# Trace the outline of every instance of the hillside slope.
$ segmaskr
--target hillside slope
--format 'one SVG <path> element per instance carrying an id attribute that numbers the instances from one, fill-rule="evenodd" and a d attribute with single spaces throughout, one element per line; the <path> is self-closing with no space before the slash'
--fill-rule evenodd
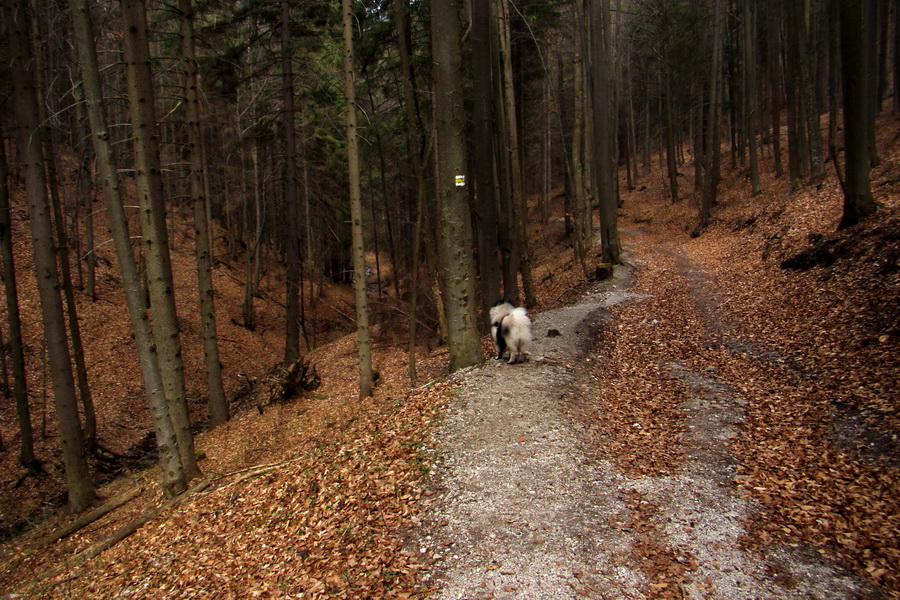
<path id="1" fill-rule="evenodd" d="M 645 578 L 635 597 L 682 597 L 685 590 L 717 589 L 716 566 L 686 553 L 692 518 L 673 498 L 660 495 L 650 482 L 685 472 L 700 441 L 689 435 L 703 409 L 726 403 L 703 387 L 712 379 L 740 400 L 741 421 L 727 447 L 735 468 L 723 482 L 729 492 L 758 508 L 737 526 L 750 533 L 731 546 L 737 552 L 801 546 L 855 575 L 859 592 L 895 596 L 900 592 L 900 550 L 896 539 L 900 424 L 896 395 L 900 355 L 897 308 L 900 296 L 896 127 L 884 121 L 883 161 L 872 177 L 881 208 L 875 218 L 849 231 L 835 233 L 841 199 L 833 180 L 789 194 L 786 182 L 765 178 L 763 195 L 751 199 L 741 172 L 724 180 L 711 228 L 691 239 L 697 203 L 689 198 L 673 206 L 664 196 L 660 173 L 645 176 L 635 191 L 625 193 L 621 224 L 636 271 L 633 291 L 647 299 L 612 308 L 612 320 L 598 331 L 594 392 L 570 411 L 584 424 L 587 451 L 608 462 L 630 486 L 621 500 L 626 521 L 607 524 L 647 534 L 617 557 Z M 354 343 L 350 335 L 310 353 L 324 381 L 321 389 L 300 399 L 243 412 L 227 425 L 198 439 L 210 485 L 85 566 L 42 576 L 161 502 L 154 469 L 134 472 L 102 489 L 106 498 L 135 486 L 144 489 L 135 500 L 58 544 L 34 544 L 68 520 L 63 514 L 34 520 L 53 493 L 11 468 L 3 486 L 5 511 L 36 498 L 18 522 L 28 530 L 5 541 L 0 550 L 0 591 L 27 590 L 32 596 L 52 598 L 171 597 L 428 597 L 437 593 L 427 575 L 439 567 L 408 542 L 422 501 L 433 498 L 420 479 L 433 468 L 434 426 L 458 392 L 445 382 L 446 350 L 420 348 L 420 383 L 409 391 L 402 344 L 376 342 L 375 362 L 381 373 L 376 399 L 356 401 Z M 545 228 L 535 227 L 534 246 L 541 311 L 569 304 L 587 290 L 555 220 Z M 249 341 L 238 328 L 220 334 L 237 342 L 225 359 L 230 375 L 253 365 L 254 374 L 264 374 L 282 353 L 279 325 Z M 108 398 L 132 398 L 134 403 L 102 416 L 108 424 L 138 405 L 133 368 L 109 361 L 122 348 L 105 343 L 107 355 L 91 357 L 92 375 L 114 391 Z M 220 321 L 239 320 L 240 285 L 219 266 L 216 283 L 235 292 L 220 291 Z M 108 313 L 82 315 L 101 339 L 127 340 L 127 332 L 100 334 L 122 304 L 102 299 Z M 787 589 L 798 584 L 792 571 L 770 560 L 768 577 Z M 194 268 L 185 243 L 176 254 L 186 279 Z M 266 319 L 279 320 L 275 301 Z M 673 522 L 687 537 L 674 537 Z"/>

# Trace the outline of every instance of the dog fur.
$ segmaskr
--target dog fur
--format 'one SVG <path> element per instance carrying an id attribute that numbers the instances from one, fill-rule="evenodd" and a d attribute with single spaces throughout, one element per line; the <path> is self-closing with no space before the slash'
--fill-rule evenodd
<path id="1" fill-rule="evenodd" d="M 516 307 L 507 301 L 501 301 L 490 309 L 490 314 L 492 326 L 491 331 L 497 350 L 496 360 L 502 360 L 506 352 L 509 352 L 509 364 L 524 362 L 529 347 L 532 341 L 532 329 L 531 322 L 524 307 Z"/>

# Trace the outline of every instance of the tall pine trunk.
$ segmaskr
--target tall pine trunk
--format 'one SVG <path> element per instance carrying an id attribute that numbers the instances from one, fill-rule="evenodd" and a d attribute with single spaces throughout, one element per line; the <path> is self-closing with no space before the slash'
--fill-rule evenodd
<path id="1" fill-rule="evenodd" d="M 360 175 L 356 105 L 356 77 L 354 65 L 353 40 L 353 17 L 351 0 L 342 0 L 344 85 L 347 115 L 346 123 L 348 142 L 347 148 L 350 190 L 352 253 L 354 272 L 353 278 L 357 321 L 357 339 L 359 363 L 359 395 L 361 399 L 372 395 L 374 384 L 371 360 L 371 349 L 367 298 L 363 216 L 360 185 Z"/>
<path id="2" fill-rule="evenodd" d="M 153 324 L 154 337 L 159 355 L 159 365 L 172 424 L 174 428 L 185 476 L 188 481 L 201 475 L 196 457 L 186 396 L 183 364 L 173 285 L 160 159 L 152 73 L 150 62 L 145 6 L 143 0 L 122 0 L 123 34 L 126 66 L 128 97 L 134 146 L 137 191 L 139 198 L 140 218 Z"/>
<path id="3" fill-rule="evenodd" d="M 285 147 L 285 163 L 284 200 L 286 211 L 287 226 L 285 230 L 287 236 L 285 249 L 286 259 L 285 285 L 286 289 L 286 306 L 285 317 L 286 325 L 284 363 L 290 364 L 298 360 L 300 355 L 299 304 L 300 279 L 298 223 L 298 199 L 296 170 L 297 148 L 294 124 L 294 99 L 292 57 L 290 51 L 290 20 L 289 1 L 281 0 L 281 49 L 283 120 Z"/>
<path id="4" fill-rule="evenodd" d="M 194 211 L 195 239 L 199 302 L 201 322 L 201 336 L 205 359 L 210 425 L 214 427 L 228 421 L 228 405 L 224 390 L 217 337 L 211 265 L 212 261 L 210 224 L 207 217 L 207 200 L 203 178 L 202 143 L 198 94 L 198 80 L 193 38 L 193 9 L 191 0 L 179 0 L 182 39 L 181 52 L 182 67 L 184 71 L 184 87 L 187 137 L 186 158 L 190 171 L 189 177 L 191 194 Z"/>
<path id="5" fill-rule="evenodd" d="M 20 432 L 20 444 L 19 461 L 21 465 L 30 468 L 37 467 L 34 451 L 34 440 L 28 399 L 24 349 L 19 308 L 17 283 L 13 253 L 10 206 L 9 202 L 8 173 L 5 145 L 0 138 L 0 255 L 2 255 L 2 269 L 9 329 L 9 342 L 12 359 L 13 389 Z"/>
<path id="6" fill-rule="evenodd" d="M 37 96 L 31 67 L 32 59 L 29 38 L 27 8 L 21 0 L 14 0 L 4 4 L 4 11 L 12 69 L 14 110 L 20 161 L 25 165 L 25 182 L 33 246 L 35 271 L 41 307 L 41 312 L 66 476 L 69 510 L 75 513 L 85 509 L 97 499 L 87 464 L 83 434 L 79 417 L 76 393 L 61 297 L 59 291 L 60 282 L 53 245 L 53 229 L 47 192 L 43 153 L 40 142 Z"/>
<path id="7" fill-rule="evenodd" d="M 476 138 L 473 145 L 473 171 L 478 222 L 479 264 L 482 304 L 482 325 L 487 329 L 490 324 L 489 310 L 500 298 L 500 266 L 498 240 L 499 216 L 494 184 L 494 148 L 492 141 L 495 134 L 494 125 L 494 110 L 492 88 L 492 56 L 496 49 L 492 47 L 490 0 L 473 0 L 473 9 L 471 35 L 472 40 L 473 102 L 473 119 Z"/>
<path id="8" fill-rule="evenodd" d="M 148 317 L 148 309 L 140 275 L 132 249 L 112 144 L 108 131 L 102 96 L 101 82 L 92 27 L 89 0 L 73 0 L 72 8 L 76 47 L 85 96 L 90 127 L 106 204 L 108 225 L 113 238 L 124 288 L 127 307 L 134 335 L 143 382 L 157 441 L 163 480 L 162 486 L 167 495 L 175 495 L 188 489 L 174 429 L 171 421 L 158 362 L 158 357 Z"/>
<path id="9" fill-rule="evenodd" d="M 451 371 L 479 363 L 483 358 L 477 327 L 475 286 L 474 247 L 467 190 L 461 62 L 458 3 L 454 0 L 434 0 L 431 5 L 432 15 L 431 23 L 434 90 L 434 117 L 436 133 L 436 167 L 440 222 L 439 260 L 443 277 L 443 298 L 446 317 Z"/>
<path id="10" fill-rule="evenodd" d="M 521 150 L 519 140 L 515 90 L 513 79 L 511 34 L 510 29 L 510 19 L 507 0 L 497 0 L 497 21 L 501 56 L 505 126 L 507 142 L 507 150 L 510 161 L 511 201 L 515 231 L 513 237 L 517 242 L 519 264 L 525 304 L 533 307 L 537 302 L 532 272 L 528 234 L 528 212 L 523 179 Z"/>
<path id="11" fill-rule="evenodd" d="M 761 187 L 757 142 L 758 120 L 756 95 L 757 91 L 756 72 L 756 0 L 745 0 L 743 9 L 744 31 L 744 89 L 746 137 L 748 142 L 751 189 L 752 196 L 761 193 Z"/>
<path id="12" fill-rule="evenodd" d="M 35 17 L 31 20 L 34 64 L 32 71 L 34 75 L 35 90 L 38 109 L 40 139 L 44 149 L 46 175 L 49 196 L 53 213 L 52 219 L 55 228 L 56 244 L 65 309 L 68 316 L 67 323 L 70 337 L 72 357 L 74 361 L 76 381 L 84 416 L 84 437 L 88 449 L 92 450 L 96 444 L 96 416 L 92 396 L 87 377 L 87 369 L 74 292 L 65 224 L 60 195 L 56 165 L 56 154 L 49 125 L 50 120 L 44 96 L 42 41 L 44 37 L 40 27 L 40 19 Z M 34 15 L 38 14 L 37 0 L 31 0 L 31 8 Z"/>
<path id="13" fill-rule="evenodd" d="M 614 140 L 616 125 L 613 115 L 611 44 L 610 9 L 608 0 L 600 0 L 590 4 L 590 76 L 592 83 L 593 109 L 593 127 L 595 151 L 594 160 L 596 184 L 599 207 L 602 252 L 600 261 L 618 265 L 621 261 L 621 246 L 617 226 L 618 192 L 616 181 L 616 166 L 614 158 Z"/>
<path id="14" fill-rule="evenodd" d="M 870 162 L 868 138 L 869 121 L 874 118 L 869 111 L 870 104 L 866 94 L 859 91 L 868 89 L 868 79 L 874 75 L 868 71 L 866 37 L 868 33 L 865 27 L 865 2 L 861 0 L 840 0 L 840 45 L 844 112 L 845 176 L 843 214 L 840 223 L 841 228 L 853 226 L 866 216 L 875 212 L 876 208 L 870 185 Z"/>
<path id="15" fill-rule="evenodd" d="M 413 238 L 411 249 L 409 319 L 408 374 L 413 383 L 417 378 L 415 357 L 417 344 L 416 340 L 418 293 L 422 228 L 425 197 L 425 175 L 420 154 L 419 140 L 422 135 L 417 123 L 416 112 L 414 77 L 411 66 L 405 8 L 409 3 L 403 0 L 392 0 L 392 8 L 398 43 L 398 50 L 402 73 L 401 77 L 404 101 L 404 111 L 406 119 L 407 149 L 407 160 L 410 172 L 415 182 L 415 212 Z"/>
<path id="16" fill-rule="evenodd" d="M 714 22 L 713 45 L 710 78 L 710 99 L 706 147 L 704 159 L 704 184 L 701 199 L 701 205 L 698 228 L 698 232 L 705 228 L 709 222 L 712 207 L 716 201 L 719 174 L 720 144 L 720 124 L 722 116 L 722 65 L 726 15 L 725 0 L 715 0 L 714 11 Z"/>

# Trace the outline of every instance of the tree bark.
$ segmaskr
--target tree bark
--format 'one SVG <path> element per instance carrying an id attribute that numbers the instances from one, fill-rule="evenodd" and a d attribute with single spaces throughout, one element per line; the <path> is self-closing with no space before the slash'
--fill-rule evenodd
<path id="1" fill-rule="evenodd" d="M 592 83 L 593 101 L 593 127 L 595 151 L 594 161 L 600 218 L 601 246 L 601 262 L 615 264 L 621 263 L 621 244 L 617 228 L 618 192 L 616 181 L 616 167 L 614 159 L 613 148 L 616 124 L 613 119 L 612 98 L 612 67 L 610 55 L 611 36 L 610 27 L 610 9 L 608 0 L 592 2 L 590 8 L 590 75 Z"/>
<path id="2" fill-rule="evenodd" d="M 719 175 L 718 170 L 718 164 L 720 153 L 720 130 L 722 95 L 722 61 L 726 14 L 724 0 L 715 0 L 714 19 L 713 49 L 710 80 L 710 100 L 706 148 L 704 159 L 705 175 L 698 230 L 702 231 L 709 223 L 711 209 L 716 200 Z"/>
<path id="3" fill-rule="evenodd" d="M 186 159 L 189 166 L 190 189 L 194 211 L 195 241 L 202 343 L 204 352 L 208 393 L 208 405 L 211 427 L 222 424 L 228 420 L 228 405 L 222 379 L 222 367 L 219 356 L 211 266 L 212 260 L 210 226 L 207 217 L 207 200 L 203 178 L 202 141 L 201 133 L 197 69 L 193 38 L 193 9 L 191 0 L 179 0 L 179 10 L 181 14 L 181 58 L 184 75 L 184 85 L 186 124 L 188 142 Z"/>
<path id="4" fill-rule="evenodd" d="M 29 37 L 27 8 L 22 0 L 13 0 L 3 5 L 12 67 L 14 110 L 20 161 L 25 164 L 25 182 L 33 244 L 34 261 L 53 390 L 68 491 L 68 509 L 73 512 L 81 512 L 97 499 L 87 464 L 83 434 L 79 418 L 76 394 L 59 286 L 60 282 L 53 245 L 53 233 L 44 167 L 44 159 L 40 143 L 37 98 L 31 66 L 32 60 Z"/>
<path id="5" fill-rule="evenodd" d="M 439 259 L 443 276 L 443 298 L 446 317 L 451 371 L 479 363 L 483 358 L 477 328 L 474 260 L 472 251 L 474 247 L 467 189 L 463 102 L 461 75 L 461 51 L 459 33 L 459 10 L 456 0 L 434 0 L 431 5 L 432 15 L 431 23 L 434 90 L 434 116 L 436 132 L 436 168 L 440 223 Z"/>
<path id="6" fill-rule="evenodd" d="M 87 377 L 87 371 L 72 278 L 64 216 L 59 192 L 58 177 L 56 167 L 56 154 L 50 129 L 47 125 L 50 121 L 43 91 L 44 87 L 43 76 L 44 70 L 41 43 L 43 36 L 40 26 L 40 19 L 35 17 L 32 21 L 32 41 L 34 45 L 34 62 L 33 70 L 38 111 L 40 139 L 44 149 L 46 176 L 56 238 L 56 250 L 60 272 L 64 303 L 68 318 L 67 322 L 69 331 L 72 357 L 74 361 L 76 381 L 84 415 L 84 434 L 86 446 L 90 451 L 96 445 L 96 415 L 92 396 Z M 33 15 L 37 15 L 38 11 L 37 0 L 30 0 Z"/>
<path id="7" fill-rule="evenodd" d="M 0 251 L 3 263 L 3 279 L 9 328 L 9 340 L 12 359 L 13 383 L 13 394 L 15 399 L 21 439 L 19 455 L 19 463 L 27 468 L 36 468 L 37 464 L 34 452 L 33 431 L 28 400 L 24 349 L 18 298 L 18 291 L 13 252 L 8 181 L 8 170 L 5 147 L 0 135 Z"/>
<path id="8" fill-rule="evenodd" d="M 585 186 L 584 150 L 585 138 L 585 109 L 586 105 L 584 60 L 582 49 L 584 45 L 583 32 L 580 27 L 574 37 L 573 62 L 573 87 L 574 105 L 572 145 L 573 180 L 574 194 L 573 209 L 575 226 L 574 231 L 574 251 L 576 259 L 580 262 L 585 276 L 589 275 L 586 259 L 587 254 L 590 250 L 592 214 L 591 205 L 587 197 Z"/>
<path id="9" fill-rule="evenodd" d="M 415 179 L 416 212 L 411 251 L 412 255 L 410 273 L 408 370 L 410 381 L 416 381 L 416 336 L 417 324 L 416 317 L 418 301 L 418 281 L 420 264 L 421 238 L 425 196 L 425 176 L 420 154 L 419 140 L 421 136 L 416 115 L 415 87 L 409 52 L 409 40 L 406 25 L 405 7 L 409 4 L 403 0 L 392 0 L 392 8 L 398 42 L 398 50 L 402 73 L 402 84 L 404 100 L 404 111 L 406 118 L 407 148 L 407 157 L 410 173 Z"/>
<path id="10" fill-rule="evenodd" d="M 285 276 L 286 294 L 286 310 L 285 317 L 286 325 L 284 363 L 291 364 L 300 358 L 299 344 L 300 340 L 299 321 L 299 287 L 300 283 L 298 225 L 298 201 L 296 168 L 297 148 L 294 124 L 294 100 L 292 58 L 290 52 L 290 18 L 289 1 L 281 0 L 281 58 L 282 76 L 283 124 L 285 140 L 285 166 L 284 201 L 286 205 L 287 232 L 286 247 L 286 272 Z"/>
<path id="11" fill-rule="evenodd" d="M 746 136 L 748 143 L 751 186 L 751 195 L 758 195 L 761 191 L 761 186 L 757 142 L 758 120 L 756 94 L 757 90 L 756 63 L 756 0 L 745 0 L 743 6 L 744 34 L 744 84 L 745 118 Z"/>
<path id="12" fill-rule="evenodd" d="M 517 121 L 515 88 L 513 80 L 511 36 L 507 0 L 497 0 L 497 20 L 502 71 L 505 126 L 507 141 L 507 150 L 510 160 L 511 200 L 518 249 L 519 269 L 522 279 L 523 292 L 525 297 L 524 301 L 527 306 L 534 306 L 537 302 L 532 272 L 528 234 L 528 212 L 522 172 L 522 163 Z"/>
<path id="13" fill-rule="evenodd" d="M 202 475 L 197 462 L 186 399 L 183 365 L 174 293 L 159 152 L 157 122 L 148 42 L 146 13 L 143 0 L 121 0 L 124 34 L 124 53 L 126 64 L 128 97 L 134 146 L 137 192 L 139 197 L 141 226 L 155 342 L 159 355 L 159 365 L 169 410 L 169 415 L 178 443 L 178 448 L 186 481 Z"/>
<path id="14" fill-rule="evenodd" d="M 672 86 L 671 77 L 668 70 L 663 75 L 665 88 L 664 93 L 665 116 L 664 122 L 666 151 L 667 169 L 669 180 L 672 200 L 673 204 L 679 201 L 678 171 L 676 154 L 675 123 L 672 104 Z"/>
<path id="15" fill-rule="evenodd" d="M 769 111 L 771 116 L 774 171 L 776 177 L 781 177 L 783 173 L 783 167 L 781 137 L 781 117 L 782 103 L 781 99 L 782 79 L 781 56 L 781 19 L 780 6 L 781 0 L 768 0 L 767 11 L 767 61 L 769 85 Z"/>
<path id="16" fill-rule="evenodd" d="M 355 297 L 358 354 L 359 360 L 359 398 L 363 399 L 372 395 L 374 384 L 371 360 L 371 349 L 367 298 L 363 216 L 360 185 L 360 175 L 356 105 L 356 77 L 354 65 L 353 36 L 353 16 L 351 0 L 342 0 L 344 89 L 345 93 L 347 116 L 346 122 L 348 142 L 347 150 L 350 188 L 349 192 L 351 213 L 352 253 L 354 272 L 353 280 Z"/>
<path id="17" fill-rule="evenodd" d="M 493 141 L 495 134 L 492 83 L 493 76 L 492 57 L 497 48 L 492 47 L 490 0 L 473 0 L 471 29 L 473 85 L 473 115 L 475 138 L 473 145 L 473 170 L 477 211 L 479 251 L 479 268 L 482 303 L 482 325 L 484 332 L 490 328 L 489 310 L 500 298 L 500 266 L 498 240 L 499 228 L 498 200 L 495 194 L 494 179 L 494 166 L 495 162 Z"/>
<path id="18" fill-rule="evenodd" d="M 187 488 L 185 476 L 174 428 L 170 417 L 158 361 L 158 355 L 148 317 L 147 299 L 132 248 L 112 143 L 107 127 L 107 122 L 102 99 L 102 90 L 91 18 L 89 0 L 73 0 L 72 7 L 76 49 L 84 88 L 89 122 L 103 188 L 108 225 L 113 238 L 122 278 L 128 312 L 134 334 L 143 383 L 155 432 L 162 470 L 162 486 L 167 495 L 177 495 Z"/>
<path id="19" fill-rule="evenodd" d="M 862 219 L 875 212 L 876 208 L 870 185 L 870 162 L 868 140 L 868 121 L 874 118 L 869 111 L 869 98 L 859 90 L 868 90 L 868 79 L 873 75 L 868 72 L 866 37 L 869 33 L 865 26 L 865 6 L 867 2 L 863 0 L 840 0 L 840 49 L 841 53 L 845 152 L 845 178 L 843 212 L 839 227 L 843 228 L 855 225 Z"/>

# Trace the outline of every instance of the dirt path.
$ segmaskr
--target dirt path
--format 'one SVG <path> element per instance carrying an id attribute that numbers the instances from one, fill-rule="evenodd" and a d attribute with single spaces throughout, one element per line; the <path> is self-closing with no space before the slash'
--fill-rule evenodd
<path id="1" fill-rule="evenodd" d="M 436 434 L 439 443 L 416 549 L 431 565 L 434 599 L 538 598 L 545 599 L 580 598 L 848 598 L 868 596 L 868 589 L 857 579 L 821 562 L 819 555 L 804 548 L 778 549 L 765 558 L 742 550 L 743 525 L 755 508 L 735 493 L 736 462 L 726 446 L 746 402 L 734 389 L 717 381 L 715 370 L 691 369 L 683 360 L 658 353 L 652 329 L 668 315 L 649 313 L 638 324 L 610 321 L 608 307 L 625 302 L 651 306 L 654 296 L 632 293 L 632 278 L 667 268 L 693 313 L 683 333 L 769 360 L 782 360 L 749 341 L 736 338 L 720 318 L 721 307 L 712 280 L 675 247 L 654 248 L 629 259 L 635 266 L 618 268 L 614 279 L 593 289 L 576 305 L 533 315 L 535 341 L 528 364 L 512 366 L 494 361 L 458 374 L 459 391 Z M 657 369 L 646 374 L 680 382 L 685 392 L 677 407 L 685 428 L 683 465 L 675 473 L 631 478 L 596 446 L 598 437 L 581 417 L 585 404 L 603 403 L 596 365 L 605 349 L 595 348 L 598 331 L 613 326 L 629 330 L 638 327 Z"/>

